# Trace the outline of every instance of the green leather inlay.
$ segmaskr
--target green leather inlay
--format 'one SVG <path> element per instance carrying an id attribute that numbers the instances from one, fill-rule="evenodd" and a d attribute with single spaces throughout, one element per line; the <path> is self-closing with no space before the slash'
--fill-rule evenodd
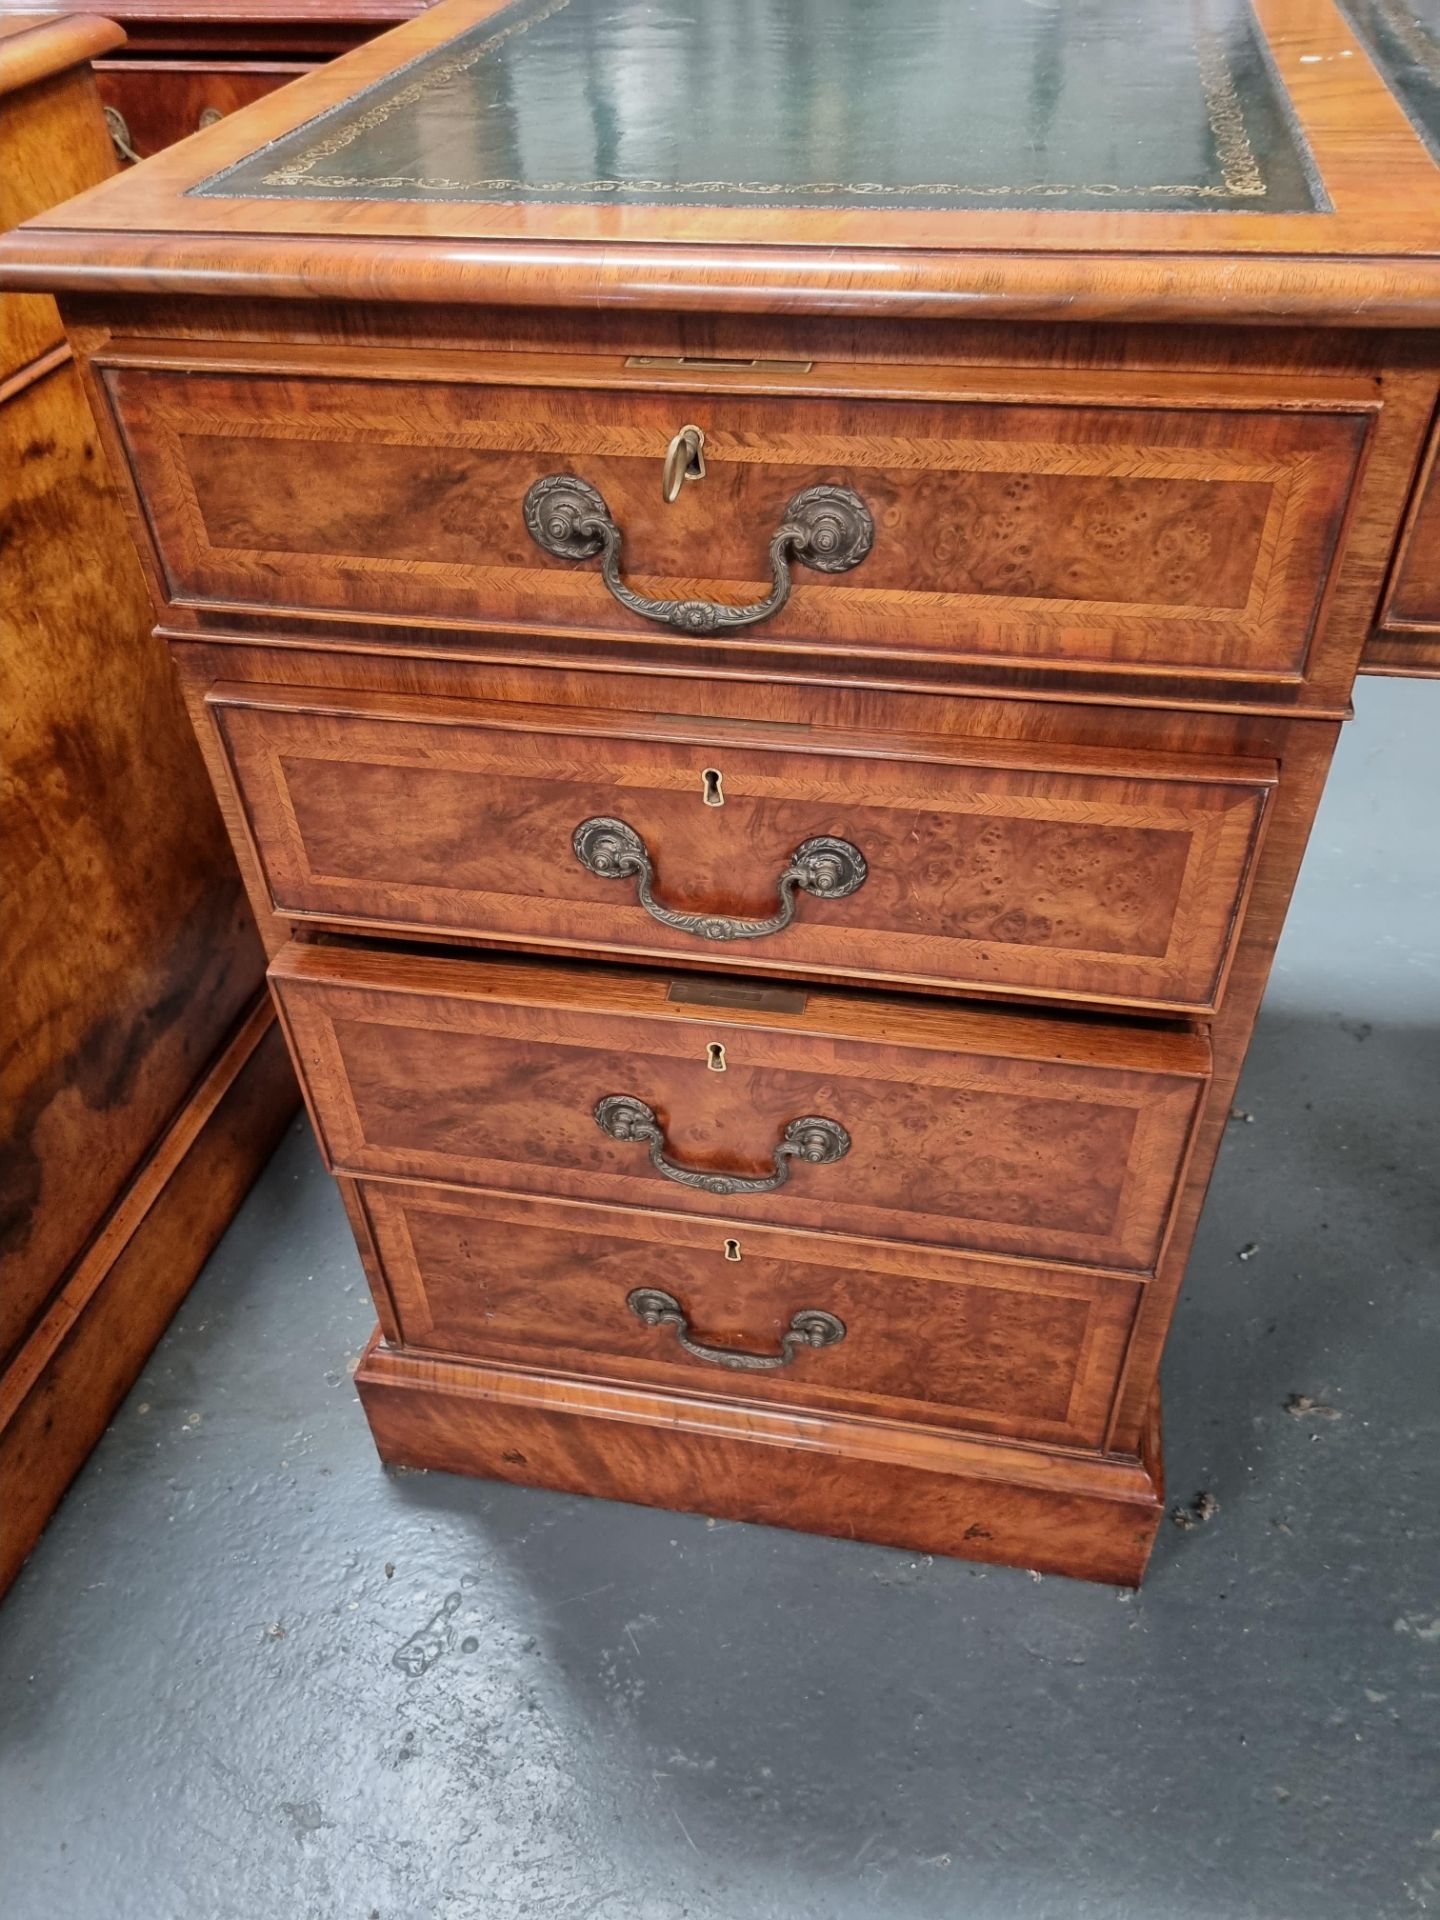
<path id="1" fill-rule="evenodd" d="M 1440 0 L 1340 0 L 1341 8 L 1393 93 L 1397 96 L 1433 157 L 1440 161 Z"/>
<path id="2" fill-rule="evenodd" d="M 203 195 L 382 201 L 948 209 L 1001 208 L 1296 212 L 1328 207 L 1246 0 L 521 0 L 406 68 L 192 190 Z"/>

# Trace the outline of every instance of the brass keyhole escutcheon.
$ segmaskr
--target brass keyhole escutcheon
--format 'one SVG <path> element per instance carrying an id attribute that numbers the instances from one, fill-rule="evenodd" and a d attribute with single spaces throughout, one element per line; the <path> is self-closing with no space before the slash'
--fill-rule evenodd
<path id="1" fill-rule="evenodd" d="M 722 1043 L 712 1042 L 707 1044 L 707 1065 L 710 1071 L 721 1072 L 726 1071 L 726 1064 L 725 1048 Z"/>
<path id="2" fill-rule="evenodd" d="M 727 1238 L 724 1242 L 724 1256 L 727 1261 L 738 1263 L 742 1257 L 739 1239 Z"/>
<path id="3" fill-rule="evenodd" d="M 669 441 L 662 472 L 662 495 L 667 504 L 674 503 L 686 481 L 703 479 L 706 474 L 703 430 L 692 424 L 687 424 Z"/>
<path id="4" fill-rule="evenodd" d="M 707 807 L 724 807 L 723 776 L 719 769 L 707 768 L 702 771 L 702 800 Z"/>

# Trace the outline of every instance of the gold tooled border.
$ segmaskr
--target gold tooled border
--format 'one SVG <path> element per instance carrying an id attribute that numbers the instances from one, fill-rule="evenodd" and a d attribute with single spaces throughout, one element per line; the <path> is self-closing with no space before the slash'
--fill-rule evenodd
<path id="1" fill-rule="evenodd" d="M 485 37 L 465 55 L 424 71 L 411 83 L 343 125 L 290 162 L 263 176 L 262 187 L 397 190 L 495 195 L 505 193 L 602 195 L 607 193 L 724 194 L 746 197 L 808 196 L 919 199 L 1005 197 L 1036 199 L 1082 195 L 1262 199 L 1269 190 L 1250 140 L 1237 87 L 1222 38 L 1210 21 L 1207 0 L 1191 0 L 1192 37 L 1205 106 L 1221 169 L 1220 184 L 1181 183 L 1140 186 L 1109 182 L 1082 184 L 1037 183 L 978 187 L 951 182 L 928 182 L 893 185 L 870 182 L 663 181 L 644 179 L 534 182 L 502 177 L 463 181 L 400 175 L 384 177 L 315 173 L 313 169 L 433 90 L 472 68 L 500 46 L 569 7 L 571 0 L 549 0 L 548 4 Z"/>

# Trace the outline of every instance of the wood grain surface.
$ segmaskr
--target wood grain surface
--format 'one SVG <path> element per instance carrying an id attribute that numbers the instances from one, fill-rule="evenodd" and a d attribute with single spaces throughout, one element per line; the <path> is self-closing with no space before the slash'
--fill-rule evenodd
<path id="1" fill-rule="evenodd" d="M 1265 763 L 1200 764 L 1175 758 L 1007 750 L 931 737 L 800 736 L 641 713 L 616 722 L 586 709 L 295 694 L 219 686 L 208 697 L 275 910 L 291 919 L 678 959 L 715 951 L 717 942 L 664 925 L 637 903 L 635 879 L 602 879 L 582 865 L 571 846 L 574 830 L 590 817 L 619 817 L 643 838 L 666 909 L 723 916 L 772 915 L 791 855 L 813 836 L 837 836 L 860 849 L 869 869 L 861 889 L 844 899 L 800 894 L 793 923 L 767 938 L 718 945 L 766 968 L 949 988 L 964 986 L 1164 1007 L 1205 1008 L 1215 1005 L 1274 775 Z"/>
<path id="2" fill-rule="evenodd" d="M 1258 0 L 1256 12 L 1274 66 L 1334 207 L 1329 214 L 991 211 L 919 212 L 804 208 L 416 204 L 403 200 L 355 202 L 338 224 L 324 201 L 190 197 L 188 189 L 496 12 L 501 0 L 451 0 L 210 130 L 202 142 L 160 155 L 146 172 L 67 208 L 64 219 L 6 244 L 0 271 L 75 288 L 243 293 L 265 285 L 299 298 L 488 299 L 528 306 L 648 305 L 705 310 L 928 313 L 976 318 L 1064 317 L 1073 322 L 1142 317 L 1288 320 L 1292 323 L 1426 325 L 1440 304 L 1440 172 L 1369 61 L 1354 57 L 1353 35 L 1331 0 Z"/>
<path id="3" fill-rule="evenodd" d="M 182 1297 L 295 1105 L 295 1089 L 262 988 L 263 955 L 163 643 L 152 635 L 149 601 L 84 392 L 48 297 L 0 300 L 0 472 L 4 591 L 0 595 L 0 687 L 6 776 L 0 794 L 0 965 L 6 996 L 0 1203 L 0 1589 L 8 1582 Z M 0 22 L 0 217 L 15 218 L 114 166 L 86 57 L 122 37 L 104 21 L 77 19 L 48 23 Z"/>
<path id="4" fill-rule="evenodd" d="M 1304 665 L 1301 678 L 1243 647 L 1229 665 L 1189 614 L 1182 623 L 1201 631 L 1199 657 L 1181 671 L 1164 641 L 1175 609 L 1160 620 L 1154 645 L 1129 657 L 1094 658 L 1096 626 L 1123 635 L 1136 610 L 1075 603 L 1081 624 L 1070 638 L 1053 605 L 1022 599 L 1018 621 L 992 596 L 919 595 L 926 609 L 949 601 L 975 610 L 983 648 L 963 634 L 942 647 L 927 640 L 923 621 L 892 643 L 851 638 L 841 645 L 760 625 L 717 636 L 685 635 L 647 621 L 542 626 L 527 610 L 477 623 L 478 591 L 459 592 L 453 563 L 390 565 L 408 610 L 384 612 L 370 561 L 335 558 L 355 604 L 320 606 L 306 585 L 301 608 L 268 599 L 257 573 L 249 604 L 187 599 L 169 572 L 149 505 L 133 522 L 157 601 L 174 631 L 246 627 L 293 639 L 297 624 L 342 644 L 464 653 L 508 664 L 547 658 L 645 671 L 685 662 L 712 675 L 764 676 L 765 680 L 1030 692 L 1059 686 L 1093 700 L 1218 704 L 1344 713 L 1360 650 L 1368 638 L 1436 398 L 1435 350 L 1417 340 L 1154 329 L 962 329 L 887 324 L 807 331 L 779 317 L 751 327 L 708 315 L 701 338 L 723 361 L 694 366 L 695 327 L 675 316 L 589 322 L 609 352 L 576 353 L 584 338 L 563 314 L 520 324 L 498 312 L 456 314 L 407 334 L 399 315 L 374 306 L 330 313 L 214 302 L 139 310 L 118 336 L 98 309 L 83 330 L 97 415 L 115 461 L 128 473 L 134 453 L 114 420 L 111 386 L 118 379 L 207 375 L 390 387 L 404 383 L 444 392 L 519 384 L 534 392 L 570 387 L 582 377 L 591 393 L 640 395 L 677 411 L 699 397 L 902 402 L 1031 416 L 1038 409 L 1103 422 L 1128 406 L 1163 417 L 1299 419 L 1367 428 L 1367 451 L 1315 603 L 1310 639 L 1283 642 Z M 444 484 L 464 491 L 468 466 L 454 448 Z M 435 579 L 449 581 L 454 613 L 432 611 Z M 749 365 L 762 348 L 809 371 Z M 556 562 L 540 581 L 547 591 L 570 576 Z M 165 514 L 195 515 L 172 487 Z M 584 566 L 574 567 L 582 591 L 604 592 Z M 832 576 L 806 591 L 822 596 L 849 576 Z M 276 564 L 298 575 L 298 555 L 279 555 Z"/>
<path id="5" fill-rule="evenodd" d="M 1394 567 L 1376 627 L 1362 661 L 1362 670 L 1414 677 L 1440 677 L 1440 421 L 1438 417 L 1417 481 L 1414 498 L 1399 537 Z"/>
<path id="6" fill-rule="evenodd" d="M 1286 679 L 1300 676 L 1375 397 L 1354 387 L 1305 396 L 1335 412 L 1225 409 L 1179 381 L 1172 411 L 1103 406 L 975 405 L 645 392 L 640 370 L 622 398 L 612 391 L 545 387 L 168 372 L 129 365 L 108 374 L 108 391 L 150 511 L 170 599 L 198 605 L 250 605 L 548 628 L 651 630 L 609 595 L 594 563 L 558 560 L 535 545 L 521 512 L 528 488 L 545 475 L 573 473 L 598 488 L 623 535 L 627 583 L 647 596 L 743 604 L 765 595 L 769 546 L 793 496 L 811 485 L 842 484 L 859 493 L 877 522 L 874 549 L 853 571 L 824 576 L 797 565 L 788 605 L 763 625 L 772 644 L 814 641 L 875 656 L 997 657 Z M 659 483 L 668 442 L 686 421 L 704 430 L 707 475 L 666 506 Z"/>
<path id="7" fill-rule="evenodd" d="M 309 70 L 308 65 L 297 61 L 193 61 L 159 58 L 148 61 L 134 59 L 110 63 L 96 78 L 103 103 L 121 117 L 126 145 L 142 160 L 214 123 L 210 115 L 223 117 L 262 98 Z"/>
<path id="8" fill-rule="evenodd" d="M 263 1000 L 206 1073 L 132 1185 L 121 1194 L 101 1233 L 74 1269 L 0 1382 L 0 1570 L 0 1596 L 14 1579 L 66 1489 L 103 1433 L 199 1271 L 271 1154 L 295 1107 L 294 1078 L 273 1009 Z"/>
<path id="9" fill-rule="evenodd" d="M 453 0 L 5 243 L 0 278 L 28 290 L 60 286 L 104 445 L 122 467 L 130 522 L 266 942 L 290 1041 L 356 1234 L 384 1333 L 358 1384 L 384 1458 L 1105 1578 L 1138 1580 L 1162 1510 L 1156 1380 L 1195 1225 L 1358 662 L 1393 671 L 1430 644 L 1434 516 L 1423 457 L 1440 393 L 1440 174 L 1329 0 L 1258 0 L 1255 15 L 1333 210 L 1314 215 L 481 204 L 229 198 L 190 187 L 495 12 L 495 0 Z M 519 505 L 534 478 L 567 470 L 597 486 L 624 533 L 623 577 L 649 595 L 740 603 L 764 590 L 769 538 L 801 486 L 853 486 L 875 513 L 876 545 L 850 574 L 797 577 L 789 605 L 760 630 L 685 636 L 618 607 L 590 565 L 553 560 L 529 539 Z M 586 816 L 625 819 L 644 839 L 663 909 L 762 917 L 795 844 L 828 833 L 863 849 L 867 881 L 845 899 L 809 898 L 774 942 L 699 943 L 575 861 L 569 836 Z M 849 1131 L 849 1152 L 754 1195 L 679 1183 L 593 1119 L 613 1092 L 650 1104 L 670 1163 L 703 1181 L 764 1176 L 791 1120 L 826 1115 Z M 731 1374 L 624 1307 L 635 1283 L 672 1293 L 701 1344 L 770 1354 L 801 1307 L 838 1312 L 847 1336 L 774 1372 Z M 707 477 L 663 503 L 664 448 L 684 422 L 705 430 Z"/>
<path id="10" fill-rule="evenodd" d="M 502 1194 L 368 1182 L 359 1195 L 405 1347 L 779 1405 L 805 1406 L 1089 1448 L 1101 1446 L 1138 1295 L 1135 1278 L 1057 1267 L 1035 1268 L 823 1234 L 779 1232 L 734 1221 L 699 1222 L 667 1213 L 540 1202 Z M 801 1352 L 783 1370 L 737 1373 L 683 1351 L 670 1328 L 647 1328 L 625 1304 L 635 1288 L 660 1288 L 682 1303 L 696 1339 L 744 1354 L 774 1355 L 795 1313 L 817 1308 L 840 1318 L 846 1337 L 829 1348 Z"/>
<path id="11" fill-rule="evenodd" d="M 293 945 L 272 962 L 271 975 L 330 1162 L 338 1171 L 500 1186 L 515 1190 L 1139 1269 L 1152 1264 L 1174 1199 L 1209 1061 L 1199 1035 L 813 991 L 800 1012 L 698 1007 L 670 996 L 665 976 Z M 853 1140 L 843 1160 L 796 1167 L 780 1191 L 724 1197 L 673 1182 L 651 1166 L 644 1145 L 610 1138 L 595 1122 L 596 1103 L 610 1094 L 634 1095 L 658 1114 L 670 1155 L 685 1167 L 718 1174 L 765 1175 L 788 1123 L 812 1115 L 839 1122 Z M 725 1071 L 711 1067 L 711 1043 L 724 1047 Z"/>
<path id="12" fill-rule="evenodd" d="M 3 1203 L 0 1212 L 0 1359 L 10 1354 L 257 990 L 264 965 L 219 818 L 161 645 L 149 636 L 146 599 L 73 366 L 62 364 L 0 406 L 0 463 L 13 480 L 7 511 L 6 587 L 0 679 L 6 723 L 6 782 L 0 813 L 6 900 L 1 943 L 8 1002 Z"/>
<path id="13" fill-rule="evenodd" d="M 9 229 L 114 171 L 110 142 L 94 103 L 93 82 L 83 64 L 97 48 L 117 44 L 124 36 L 108 22 L 92 19 L 40 21 L 20 18 L 0 23 L 0 98 L 4 119 L 0 134 L 0 230 Z M 42 355 L 64 346 L 64 333 L 54 299 L 46 291 L 0 295 L 0 387 L 21 378 Z"/>
<path id="14" fill-rule="evenodd" d="M 24 94 L 34 88 L 50 86 L 104 52 L 124 44 L 125 31 L 113 21 L 88 13 L 45 12 L 0 18 L 0 97 Z M 74 135 L 82 159 L 90 143 L 82 122 L 91 116 L 71 106 Z M 105 175 L 76 170 L 72 194 L 94 184 Z M 68 195 L 52 192 L 46 197 L 37 197 L 26 214 L 41 212 Z M 57 156 L 62 167 L 76 166 L 76 157 Z M 39 172 L 34 154 L 26 163 L 26 171 Z M 12 158 L 19 162 L 18 140 Z"/>
<path id="15" fill-rule="evenodd" d="M 715 1403 L 669 1394 L 393 1352 L 372 1341 L 355 1379 L 381 1458 L 393 1464 L 444 1470 L 767 1524 L 1124 1585 L 1138 1585 L 1165 1508 L 1156 1407 L 1143 1460 L 1086 1459 L 830 1415 Z"/>

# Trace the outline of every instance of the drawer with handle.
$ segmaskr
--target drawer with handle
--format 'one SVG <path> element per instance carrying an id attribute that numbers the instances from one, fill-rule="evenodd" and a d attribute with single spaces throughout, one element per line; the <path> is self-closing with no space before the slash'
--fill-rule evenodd
<path id="1" fill-rule="evenodd" d="M 849 736 L 792 728 L 428 699 L 220 685 L 207 699 L 273 905 L 281 914 L 331 925 L 948 989 L 960 988 L 1203 1012 L 1217 1004 L 1276 775 L 1273 763 L 924 737 Z"/>
<path id="2" fill-rule="evenodd" d="M 287 348 L 199 343 L 191 348 L 135 342 L 97 359 L 155 535 L 169 596 L 179 606 L 544 634 L 620 635 L 669 647 L 804 649 L 823 674 L 826 658 L 1004 664 L 1280 681 L 1301 679 L 1377 400 L 1361 380 L 1244 380 L 1169 373 L 1138 389 L 1134 375 L 1023 369 L 831 366 L 712 375 L 538 355 Z"/>
<path id="3" fill-rule="evenodd" d="M 1080 1447 L 1099 1447 L 1143 1282 L 1132 1276 L 968 1257 L 953 1252 L 589 1205 L 563 1204 L 498 1193 L 367 1181 L 358 1199 L 406 1345 L 482 1362 L 612 1379 L 695 1395 L 766 1401 Z"/>
<path id="4" fill-rule="evenodd" d="M 1209 1071 L 1208 1042 L 1197 1032 L 826 991 L 738 986 L 624 970 L 448 958 L 294 942 L 272 962 L 272 980 L 329 1164 L 343 1174 L 426 1180 L 1145 1271 L 1157 1258 Z"/>
<path id="5" fill-rule="evenodd" d="M 255 60 L 240 64 L 159 56 L 149 59 L 124 54 L 97 69 L 97 79 L 114 148 L 121 162 L 134 164 L 264 97 L 311 68 L 304 60 Z"/>

